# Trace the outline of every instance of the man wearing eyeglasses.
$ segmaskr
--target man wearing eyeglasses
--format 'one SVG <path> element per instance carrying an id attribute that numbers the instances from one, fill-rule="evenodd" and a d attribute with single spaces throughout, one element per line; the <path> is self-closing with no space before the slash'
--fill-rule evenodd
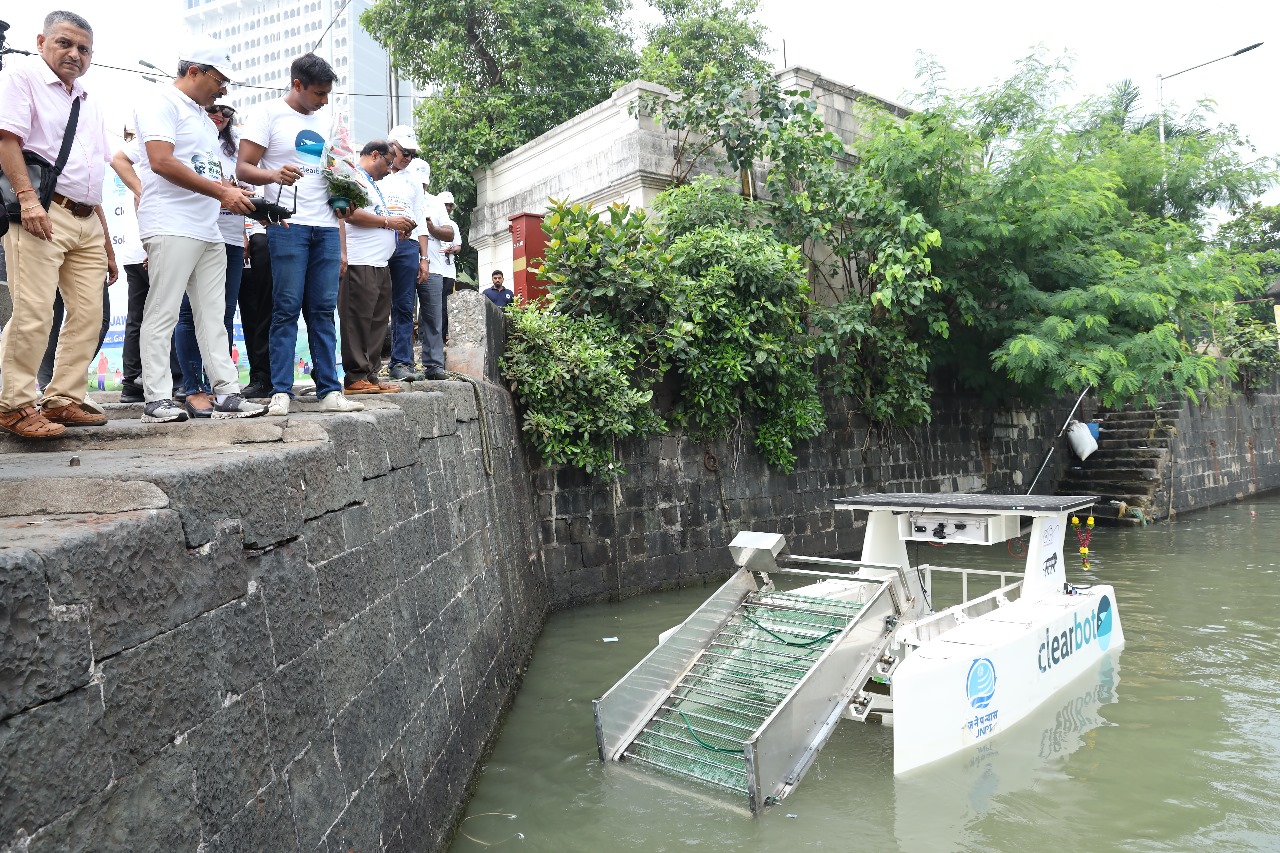
<path id="1" fill-rule="evenodd" d="M 97 348 L 105 282 L 116 281 L 115 261 L 101 205 L 103 180 L 110 153 L 99 95 L 92 97 L 78 80 L 89 70 L 93 52 L 93 33 L 87 21 L 72 12 L 54 11 L 45 18 L 43 32 L 35 38 L 39 55 L 10 63 L 0 75 L 0 165 L 19 198 L 21 222 L 12 222 L 3 239 L 14 311 L 0 343 L 0 428 L 25 439 L 57 438 L 69 426 L 103 425 L 107 418 L 82 408 L 86 393 L 85 374 Z M 72 144 L 47 209 L 23 162 L 25 151 L 42 156 L 50 165 L 58 161 L 73 105 L 80 103 Z M 55 293 L 62 291 L 67 321 L 60 335 L 51 382 L 37 403 L 36 373 L 50 333 Z"/>
<path id="2" fill-rule="evenodd" d="M 360 152 L 358 180 L 370 197 L 370 206 L 353 211 L 340 225 L 343 245 L 338 308 L 341 325 L 341 345 L 346 395 L 386 393 L 401 390 L 399 386 L 381 381 L 378 376 L 382 361 L 382 350 L 391 309 L 391 282 L 387 265 L 400 235 L 412 231 L 416 224 L 412 218 L 391 211 L 379 183 L 388 174 L 393 157 L 387 141 L 375 140 L 367 143 Z"/>
<path id="3" fill-rule="evenodd" d="M 231 63 L 225 49 L 211 39 L 199 37 L 182 50 L 174 85 L 156 89 L 137 109 L 136 122 L 142 145 L 139 168 L 143 189 L 138 211 L 139 231 L 149 259 L 150 287 L 144 308 L 141 336 L 145 406 L 142 422 L 186 421 L 188 412 L 174 401 L 170 363 L 172 338 L 184 292 L 189 296 L 201 358 L 214 396 L 212 419 L 263 416 L 267 409 L 241 397 L 237 373 L 230 359 L 226 328 L 223 324 L 227 255 L 218 223 L 220 208 L 243 216 L 253 211 L 248 193 L 225 180 L 218 152 L 218 132 L 205 111 L 229 86 Z"/>
<path id="4" fill-rule="evenodd" d="M 447 223 L 447 214 L 434 198 L 424 192 L 422 181 L 408 169 L 418 156 L 417 143 L 412 130 L 405 124 L 392 129 L 389 140 L 393 157 L 391 174 L 379 182 L 390 209 L 401 212 L 420 224 L 412 237 L 399 238 L 389 266 L 392 280 L 392 306 L 390 375 L 395 380 L 415 380 L 438 378 L 443 368 L 443 337 L 440 320 L 444 295 L 439 281 L 434 288 L 429 280 L 428 237 L 433 235 L 449 241 L 454 231 Z M 413 341 L 415 298 L 421 307 L 420 335 L 422 339 L 422 359 L 427 374 L 420 373 L 414 368 Z"/>

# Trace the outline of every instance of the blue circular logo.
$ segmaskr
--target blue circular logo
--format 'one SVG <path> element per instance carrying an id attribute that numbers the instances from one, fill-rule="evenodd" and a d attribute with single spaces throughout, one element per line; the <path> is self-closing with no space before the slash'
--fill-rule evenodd
<path id="1" fill-rule="evenodd" d="M 976 709 L 986 708 L 990 703 L 995 693 L 996 681 L 996 674 L 995 667 L 989 659 L 981 658 L 973 661 L 969 670 L 966 683 L 967 695 L 972 707 Z"/>
<path id="2" fill-rule="evenodd" d="M 1094 634 L 1101 649 L 1105 650 L 1109 647 L 1113 625 L 1112 605 L 1108 596 L 1103 595 L 1096 611 L 1096 622 Z"/>
<path id="3" fill-rule="evenodd" d="M 324 140 L 316 131 L 305 129 L 298 133 L 295 142 L 295 147 L 303 162 L 319 164 L 324 145 Z"/>

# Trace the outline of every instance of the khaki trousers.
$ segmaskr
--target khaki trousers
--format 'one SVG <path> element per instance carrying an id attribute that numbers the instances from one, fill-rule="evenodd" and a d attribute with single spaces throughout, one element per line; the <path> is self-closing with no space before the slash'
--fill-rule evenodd
<path id="1" fill-rule="evenodd" d="M 161 235 L 144 239 L 143 244 L 147 253 L 150 285 L 144 306 L 140 337 L 144 397 L 147 403 L 173 398 L 173 378 L 170 367 L 172 340 L 184 292 L 190 297 L 196 336 L 206 375 L 215 396 L 239 393 L 238 377 L 230 358 L 224 318 L 226 298 L 227 253 L 223 241 L 209 242 L 188 237 Z"/>
<path id="2" fill-rule="evenodd" d="M 54 236 L 50 242 L 33 236 L 13 221 L 3 239 L 13 313 L 0 341 L 0 411 L 12 411 L 37 402 L 36 374 L 49 340 L 56 291 L 61 292 L 65 308 L 65 322 L 58 340 L 52 378 L 40 401 L 55 406 L 83 402 L 87 388 L 87 369 L 98 347 L 107 264 L 104 229 L 96 213 L 80 219 L 61 206 L 51 205 L 49 214 Z"/>

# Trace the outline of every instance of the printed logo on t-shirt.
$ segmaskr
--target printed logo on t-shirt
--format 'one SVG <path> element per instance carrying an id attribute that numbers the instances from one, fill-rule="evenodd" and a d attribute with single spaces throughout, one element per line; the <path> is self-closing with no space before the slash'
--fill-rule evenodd
<path id="1" fill-rule="evenodd" d="M 214 181 L 221 182 L 223 178 L 221 163 L 217 157 L 208 153 L 192 155 L 191 164 L 194 171 L 199 175 Z"/>
<path id="2" fill-rule="evenodd" d="M 319 165 L 325 141 L 315 130 L 305 129 L 298 133 L 295 142 L 295 148 L 302 162 Z"/>

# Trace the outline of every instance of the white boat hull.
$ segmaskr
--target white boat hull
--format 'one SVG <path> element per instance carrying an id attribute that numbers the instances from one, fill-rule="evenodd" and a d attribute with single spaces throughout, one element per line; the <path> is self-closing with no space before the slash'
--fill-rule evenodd
<path id="1" fill-rule="evenodd" d="M 892 675 L 895 774 L 906 773 L 987 740 L 1026 717 L 1110 652 L 1124 647 L 1124 639 L 1112 586 L 1095 586 L 1072 594 L 1034 601 L 1021 599 L 957 626 L 920 646 L 903 660 Z"/>

